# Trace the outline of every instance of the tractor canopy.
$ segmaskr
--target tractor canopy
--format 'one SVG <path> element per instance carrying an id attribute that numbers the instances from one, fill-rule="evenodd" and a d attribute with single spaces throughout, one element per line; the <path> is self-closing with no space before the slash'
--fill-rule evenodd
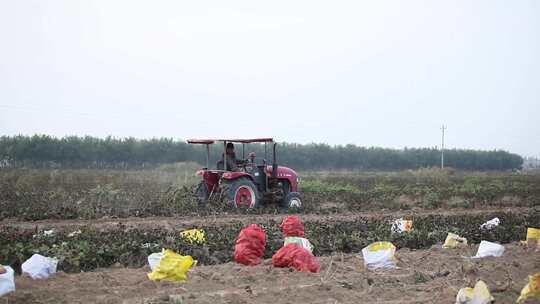
<path id="1" fill-rule="evenodd" d="M 210 145 L 217 143 L 223 143 L 224 155 L 226 152 L 226 144 L 231 143 L 242 143 L 242 159 L 246 158 L 245 157 L 245 145 L 251 143 L 264 143 L 265 155 L 266 160 L 266 151 L 267 143 L 274 143 L 274 151 L 275 153 L 275 144 L 272 138 L 259 138 L 243 139 L 233 138 L 231 139 L 191 139 L 187 140 L 187 143 L 192 144 L 197 144 L 206 145 L 206 165 L 205 170 L 208 170 L 210 163 Z M 219 168 L 216 170 L 220 170 Z M 275 155 L 274 158 L 275 161 Z"/>
<path id="2" fill-rule="evenodd" d="M 216 142 L 223 142 L 242 143 L 244 144 L 249 143 L 260 143 L 273 142 L 273 138 L 255 138 L 253 139 L 190 139 L 186 141 L 190 144 L 213 144 Z"/>

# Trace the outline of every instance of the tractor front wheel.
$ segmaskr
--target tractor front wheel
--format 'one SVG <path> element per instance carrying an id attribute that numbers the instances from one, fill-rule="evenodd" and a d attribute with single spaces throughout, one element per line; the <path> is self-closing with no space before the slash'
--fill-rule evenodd
<path id="1" fill-rule="evenodd" d="M 304 207 L 302 199 L 299 193 L 297 192 L 289 192 L 285 197 L 282 202 L 282 204 L 281 204 L 283 208 L 292 209 L 302 210 Z"/>
<path id="2" fill-rule="evenodd" d="M 225 198 L 228 203 L 236 208 L 252 209 L 258 207 L 259 203 L 259 196 L 258 191 L 255 185 L 252 181 L 247 178 L 237 178 L 239 179 L 224 181 L 224 194 Z"/>

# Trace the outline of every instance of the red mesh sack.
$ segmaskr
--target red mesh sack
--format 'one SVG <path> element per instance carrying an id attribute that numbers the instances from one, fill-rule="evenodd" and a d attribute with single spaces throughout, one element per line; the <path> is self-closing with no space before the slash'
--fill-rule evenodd
<path id="1" fill-rule="evenodd" d="M 238 263 L 246 265 L 256 265 L 260 263 L 265 251 L 265 233 L 259 226 L 255 224 L 251 224 L 241 230 L 236 240 L 234 254 L 234 260 Z"/>
<path id="2" fill-rule="evenodd" d="M 310 252 L 294 243 L 287 244 L 289 245 L 284 246 L 277 251 L 272 257 L 272 263 L 274 267 L 292 267 L 298 271 L 307 272 L 319 272 L 320 268 L 320 265 L 317 259 Z"/>
<path id="3" fill-rule="evenodd" d="M 279 226 L 281 229 L 284 237 L 288 237 L 292 236 L 297 237 L 304 237 L 304 226 L 303 224 L 298 217 L 294 216 L 287 216 L 282 222 Z"/>

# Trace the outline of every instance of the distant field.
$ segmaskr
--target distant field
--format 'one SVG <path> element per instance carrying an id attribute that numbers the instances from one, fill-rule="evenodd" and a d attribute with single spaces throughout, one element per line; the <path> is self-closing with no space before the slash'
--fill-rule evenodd
<path id="1" fill-rule="evenodd" d="M 16 218 L 22 220 L 55 219 L 88 219 L 106 217 L 120 217 L 175 216 L 205 214 L 225 211 L 236 212 L 225 206 L 218 204 L 202 211 L 198 210 L 191 194 L 193 186 L 198 180 L 194 173 L 200 166 L 195 163 L 180 163 L 149 170 L 52 169 L 0 169 L 0 218 Z M 305 213 L 333 213 L 386 210 L 467 209 L 482 207 L 533 207 L 540 205 L 540 174 L 527 175 L 503 172 L 480 173 L 474 172 L 456 172 L 452 170 L 422 169 L 397 172 L 300 172 L 300 190 L 306 202 Z M 251 212 L 264 214 L 282 212 L 273 206 Z"/>

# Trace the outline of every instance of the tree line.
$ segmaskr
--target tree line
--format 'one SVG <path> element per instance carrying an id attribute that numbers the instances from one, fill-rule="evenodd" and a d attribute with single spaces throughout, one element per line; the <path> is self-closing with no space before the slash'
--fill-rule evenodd
<path id="1" fill-rule="evenodd" d="M 108 137 L 104 138 L 71 136 L 60 138 L 44 135 L 32 136 L 0 136 L 0 167 L 33 167 L 106 168 L 118 168 L 131 169 L 153 167 L 162 164 L 177 162 L 194 161 L 202 164 L 206 163 L 205 145 L 189 145 L 185 141 L 168 138 L 145 139 Z M 348 145 L 307 144 L 279 143 L 277 157 L 278 163 L 300 170 L 392 170 L 415 169 L 423 167 L 440 166 L 440 150 L 433 148 L 416 148 L 394 149 Z M 447 149 L 445 153 L 445 165 L 456 169 L 475 170 L 508 170 L 521 168 L 524 160 L 519 155 L 500 150 L 487 151 L 454 149 Z M 265 149 L 263 144 L 248 144 L 244 152 L 246 158 L 249 151 L 254 151 L 259 161 L 265 158 Z M 211 146 L 210 168 L 215 168 L 215 163 L 220 157 L 224 147 L 216 144 Z M 267 145 L 266 159 L 269 164 L 272 160 L 271 145 Z M 242 144 L 236 144 L 236 158 L 242 158 Z"/>

